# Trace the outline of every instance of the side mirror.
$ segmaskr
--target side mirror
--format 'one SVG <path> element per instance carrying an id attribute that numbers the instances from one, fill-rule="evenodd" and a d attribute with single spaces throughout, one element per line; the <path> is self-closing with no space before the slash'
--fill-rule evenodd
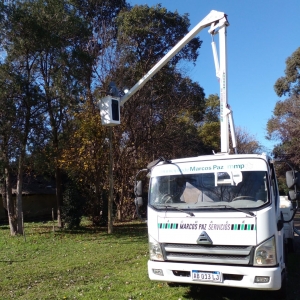
<path id="1" fill-rule="evenodd" d="M 141 207 L 143 204 L 143 198 L 142 197 L 139 197 L 135 198 L 135 205 L 139 207 Z"/>
<path id="2" fill-rule="evenodd" d="M 140 180 L 138 181 L 136 181 L 135 188 L 134 187 L 134 192 L 136 197 L 142 197 L 143 195 L 143 190 L 142 181 Z"/>
<path id="3" fill-rule="evenodd" d="M 298 171 L 291 170 L 286 172 L 286 183 L 289 190 L 289 199 L 292 200 L 297 200 L 298 196 L 297 189 L 300 189 L 300 173 L 296 172 Z"/>
<path id="4" fill-rule="evenodd" d="M 288 196 L 289 200 L 294 201 L 292 200 L 297 200 L 297 193 L 293 190 L 289 190 L 289 192 Z"/>
<path id="5" fill-rule="evenodd" d="M 286 183 L 289 189 L 293 189 L 296 185 L 297 188 L 300 188 L 300 177 L 298 172 L 296 171 L 291 170 L 286 172 Z"/>
<path id="6" fill-rule="evenodd" d="M 135 200 L 135 204 L 140 207 L 141 206 L 143 205 L 143 197 L 142 199 L 143 194 L 143 190 L 142 181 L 136 181 L 134 189 L 135 196 L 136 196 Z"/>

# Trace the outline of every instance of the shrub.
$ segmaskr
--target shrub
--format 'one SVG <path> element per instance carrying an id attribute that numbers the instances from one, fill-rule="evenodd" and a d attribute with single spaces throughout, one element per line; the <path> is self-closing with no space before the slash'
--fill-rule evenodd
<path id="1" fill-rule="evenodd" d="M 63 195 L 62 219 L 63 222 L 65 227 L 69 229 L 77 228 L 81 225 L 80 224 L 83 214 L 83 209 L 85 202 L 85 198 L 80 191 L 80 190 L 74 181 L 70 180 L 66 183 L 66 186 Z"/>

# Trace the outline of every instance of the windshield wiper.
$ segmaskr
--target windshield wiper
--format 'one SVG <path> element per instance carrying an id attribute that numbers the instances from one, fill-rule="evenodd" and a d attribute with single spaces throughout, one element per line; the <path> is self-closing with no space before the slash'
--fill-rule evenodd
<path id="1" fill-rule="evenodd" d="M 220 205 L 215 205 L 211 207 L 217 207 L 224 206 L 226 208 L 231 208 L 237 211 L 239 211 L 249 215 L 253 217 L 256 215 L 253 212 L 244 210 L 239 208 L 234 207 L 227 204 L 218 204 Z"/>
<path id="2" fill-rule="evenodd" d="M 155 205 L 157 206 L 167 208 L 165 209 L 171 208 L 176 210 L 182 212 L 186 213 L 191 216 L 196 216 L 193 214 L 194 213 L 189 211 L 183 210 L 175 206 L 165 205 Z"/>

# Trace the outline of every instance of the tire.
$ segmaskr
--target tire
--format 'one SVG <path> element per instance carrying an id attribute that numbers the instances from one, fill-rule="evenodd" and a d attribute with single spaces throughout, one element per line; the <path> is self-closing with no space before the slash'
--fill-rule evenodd
<path id="1" fill-rule="evenodd" d="M 292 238 L 288 238 L 287 241 L 287 247 L 288 253 L 293 253 L 295 252 L 294 243 L 294 239 Z"/>

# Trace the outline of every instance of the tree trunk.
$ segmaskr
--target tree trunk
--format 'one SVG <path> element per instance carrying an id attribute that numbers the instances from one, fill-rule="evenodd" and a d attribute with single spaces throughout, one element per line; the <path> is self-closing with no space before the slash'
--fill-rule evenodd
<path id="1" fill-rule="evenodd" d="M 117 210 L 117 217 L 118 221 L 122 221 L 122 205 L 120 205 L 122 204 L 118 205 Z"/>
<path id="2" fill-rule="evenodd" d="M 18 174 L 17 181 L 16 203 L 16 209 L 17 227 L 17 233 L 19 234 L 23 234 L 23 229 L 22 214 L 23 210 L 22 201 L 22 195 L 23 177 L 23 169 L 22 162 L 21 158 L 20 158 Z"/>
<path id="3" fill-rule="evenodd" d="M 63 203 L 62 187 L 61 170 L 59 166 L 56 166 L 55 174 L 56 182 L 56 191 L 57 209 L 57 219 L 58 227 L 63 228 L 63 224 L 62 219 L 61 210 Z"/>
<path id="4" fill-rule="evenodd" d="M 23 212 L 22 197 L 23 177 L 23 173 L 24 163 L 26 152 L 26 148 L 30 127 L 31 111 L 31 107 L 29 104 L 31 99 L 30 98 L 30 94 L 28 85 L 25 87 L 28 89 L 27 94 L 26 103 L 29 105 L 25 105 L 26 109 L 26 113 L 25 117 L 23 137 L 21 139 L 21 144 L 19 156 L 18 170 L 17 181 L 16 203 L 17 233 L 19 234 L 23 234 Z M 29 69 L 28 68 L 28 73 L 29 73 Z"/>
<path id="5" fill-rule="evenodd" d="M 122 221 L 123 219 L 124 203 L 124 184 L 122 179 L 121 184 L 121 188 L 119 194 L 119 200 L 117 206 L 117 217 L 118 221 Z"/>
<path id="6" fill-rule="evenodd" d="M 9 159 L 7 149 L 7 142 L 4 136 L 4 140 L 3 144 L 5 145 L 2 149 L 2 159 L 4 167 L 4 173 L 5 177 L 4 184 L 4 190 L 2 196 L 4 200 L 5 198 L 5 204 L 4 206 L 7 210 L 10 232 L 11 236 L 16 235 L 17 230 L 17 226 L 15 212 L 15 204 L 12 198 L 12 187 L 10 170 L 9 165 Z"/>
<path id="7" fill-rule="evenodd" d="M 17 221 L 15 213 L 15 207 L 14 202 L 12 198 L 12 187 L 9 169 L 7 168 L 5 168 L 6 186 L 6 195 L 7 207 L 10 230 L 10 234 L 13 236 L 16 235 L 17 231 Z"/>
<path id="8" fill-rule="evenodd" d="M 5 181 L 4 179 L 2 188 L 1 192 L 2 200 L 3 207 L 7 212 L 7 199 L 6 194 L 7 196 L 6 180 Z"/>

